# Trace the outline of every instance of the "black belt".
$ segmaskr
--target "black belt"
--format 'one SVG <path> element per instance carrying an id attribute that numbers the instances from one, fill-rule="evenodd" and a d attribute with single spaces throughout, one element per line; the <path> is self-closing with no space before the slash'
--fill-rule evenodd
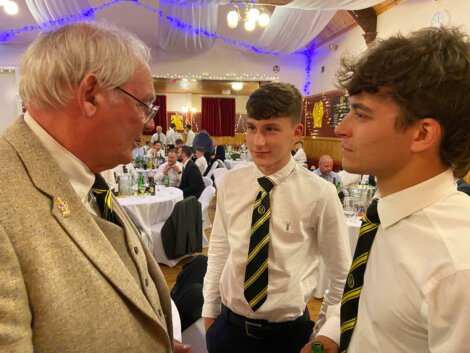
<path id="1" fill-rule="evenodd" d="M 280 335 L 284 336 L 289 335 L 296 330 L 300 324 L 310 321 L 308 310 L 306 308 L 303 315 L 292 321 L 280 322 L 269 322 L 266 320 L 262 320 L 250 319 L 235 313 L 224 305 L 222 303 L 222 314 L 225 319 L 233 325 L 244 332 L 247 336 L 258 339 L 278 337 Z"/>

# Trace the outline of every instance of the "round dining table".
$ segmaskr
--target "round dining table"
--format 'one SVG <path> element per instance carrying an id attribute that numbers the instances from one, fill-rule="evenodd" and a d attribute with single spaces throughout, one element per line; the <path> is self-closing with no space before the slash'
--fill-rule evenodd
<path id="1" fill-rule="evenodd" d="M 144 242 L 152 252 L 153 246 L 153 242 L 151 234 L 151 226 L 159 222 L 163 222 L 170 217 L 174 207 L 177 202 L 183 200 L 183 191 L 174 187 L 165 187 L 159 184 L 156 188 L 155 196 L 151 195 L 123 197 L 118 197 L 118 200 L 121 206 L 122 206 L 141 232 Z"/>

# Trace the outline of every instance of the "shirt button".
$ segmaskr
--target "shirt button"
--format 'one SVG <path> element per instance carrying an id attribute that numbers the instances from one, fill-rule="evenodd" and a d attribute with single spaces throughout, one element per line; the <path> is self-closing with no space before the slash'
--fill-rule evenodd
<path id="1" fill-rule="evenodd" d="M 136 246 L 135 245 L 134 250 L 135 254 L 138 254 L 138 247 Z"/>
<path id="2" fill-rule="evenodd" d="M 145 282 L 145 284 L 148 288 L 148 280 L 146 277 Z"/>
<path id="3" fill-rule="evenodd" d="M 161 309 L 158 309 L 158 314 L 160 318 L 162 315 Z"/>

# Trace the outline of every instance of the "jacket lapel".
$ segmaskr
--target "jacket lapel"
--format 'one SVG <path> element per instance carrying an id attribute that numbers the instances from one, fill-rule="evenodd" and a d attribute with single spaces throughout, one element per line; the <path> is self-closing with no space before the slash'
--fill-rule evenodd
<path id="1" fill-rule="evenodd" d="M 12 127 L 6 131 L 5 137 L 17 152 L 24 164 L 27 172 L 36 188 L 40 190 L 51 198 L 51 210 L 52 214 L 75 244 L 79 247 L 86 257 L 92 262 L 105 278 L 147 316 L 158 323 L 156 315 L 142 291 L 133 278 L 116 252 L 81 201 L 53 159 L 24 121 L 23 118 L 19 118 Z"/>

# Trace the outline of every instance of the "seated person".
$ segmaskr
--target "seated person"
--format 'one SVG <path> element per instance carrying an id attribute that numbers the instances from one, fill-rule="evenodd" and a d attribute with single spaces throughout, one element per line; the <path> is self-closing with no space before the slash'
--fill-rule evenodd
<path id="1" fill-rule="evenodd" d="M 159 166 L 154 176 L 155 182 L 164 183 L 165 174 L 169 174 L 170 180 L 170 186 L 175 187 L 179 187 L 181 179 L 182 173 L 182 164 L 178 160 L 177 152 L 174 148 L 168 152 L 168 161 Z"/>
<path id="2" fill-rule="evenodd" d="M 178 155 L 181 159 L 183 164 L 183 172 L 181 178 L 181 182 L 179 187 L 183 192 L 184 197 L 194 196 L 198 199 L 205 187 L 205 185 L 198 167 L 196 165 L 191 159 L 192 153 L 192 149 L 188 146 L 183 146 L 178 149 Z"/>
<path id="3" fill-rule="evenodd" d="M 159 141 L 155 141 L 153 144 L 153 145 L 149 150 L 146 155 L 146 157 L 149 157 L 161 159 L 165 159 L 165 152 L 162 148 L 162 143 Z"/>
<path id="4" fill-rule="evenodd" d="M 220 159 L 218 160 L 224 161 L 225 159 L 225 150 L 224 146 L 220 145 L 216 145 L 215 150 L 215 154 L 214 156 L 215 160 Z"/>
<path id="5" fill-rule="evenodd" d="M 199 169 L 201 173 L 203 176 L 208 166 L 208 164 L 206 159 L 204 156 L 204 149 L 202 148 L 198 148 L 195 153 L 196 157 L 195 163 L 196 165 Z"/>
<path id="6" fill-rule="evenodd" d="M 336 185 L 337 185 L 339 181 L 341 183 L 342 182 L 341 178 L 337 173 L 332 171 L 333 167 L 333 160 L 331 156 L 327 155 L 324 155 L 320 157 L 319 161 L 319 165 L 317 169 L 313 172 L 322 178 Z"/>
<path id="7" fill-rule="evenodd" d="M 145 152 L 143 146 L 142 148 L 142 144 L 141 140 L 136 140 L 136 142 L 137 146 L 132 150 L 132 158 L 133 160 L 137 158 L 137 157 L 141 157 L 145 156 Z"/>
<path id="8" fill-rule="evenodd" d="M 175 140 L 175 149 L 177 149 L 182 146 L 183 146 L 183 139 L 179 138 Z"/>
<path id="9" fill-rule="evenodd" d="M 301 141 L 296 141 L 294 145 L 295 153 L 293 157 L 296 163 L 302 166 L 307 166 L 307 157 L 303 149 L 303 142 Z"/>

